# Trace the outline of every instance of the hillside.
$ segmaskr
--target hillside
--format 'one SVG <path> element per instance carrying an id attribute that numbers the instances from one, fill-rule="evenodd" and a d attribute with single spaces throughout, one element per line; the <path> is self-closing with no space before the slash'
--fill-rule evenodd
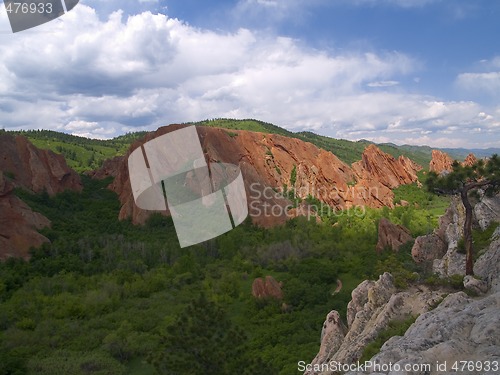
<path id="1" fill-rule="evenodd" d="M 247 177 L 273 187 L 286 183 L 291 200 L 320 207 L 316 198 L 300 194 L 299 188 L 309 183 L 331 186 L 333 181 L 340 181 L 338 189 L 347 189 L 365 181 L 378 184 L 387 191 L 397 186 L 393 194 L 401 204 L 393 208 L 336 211 L 315 209 L 323 224 L 300 216 L 266 229 L 246 221 L 235 229 L 210 241 L 183 249 L 179 247 L 172 218 L 152 214 L 139 226 L 122 215 L 128 187 L 125 158 L 117 158 L 103 167 L 114 168 L 103 181 L 83 174 L 70 191 L 61 184 L 74 174 L 62 162 L 63 158 L 48 151 L 38 150 L 23 137 L 4 136 L 3 176 L 0 180 L 0 199 L 10 204 L 12 198 L 43 216 L 46 225 L 37 226 L 44 241 L 40 248 L 29 250 L 29 261 L 13 257 L 0 264 L 0 373 L 84 375 L 106 373 L 129 375 L 176 373 L 205 373 L 211 367 L 213 374 L 284 375 L 296 373 L 298 359 L 312 358 L 317 351 L 318 337 L 326 311 L 335 308 L 345 321 L 351 291 L 365 278 L 376 279 L 382 270 L 401 270 L 405 276 L 414 269 L 408 245 L 397 254 L 376 251 L 378 222 L 385 216 L 394 223 L 407 226 L 412 236 L 426 234 L 436 225 L 447 204 L 446 198 L 432 197 L 417 186 L 415 172 L 405 158 L 394 159 L 371 144 L 354 166 L 348 166 L 333 155 L 311 144 L 280 135 L 204 127 L 198 131 L 209 160 L 241 161 Z M 281 289 L 280 298 L 259 298 L 252 295 L 254 281 L 272 276 Z M 155 136 L 179 127 L 174 125 L 145 135 L 135 146 Z M 103 141 L 88 141 L 87 147 L 98 147 Z M 212 336 L 221 337 L 219 347 L 212 344 Z M 199 359 L 196 349 L 208 354 Z M 50 136 L 45 145 L 55 146 Z M 81 139 L 67 136 L 70 143 Z M 37 159 L 54 161 L 40 164 Z M 343 286 L 337 291 L 339 279 Z M 25 155 L 40 155 L 36 159 Z M 109 189 L 110 184 L 119 195 Z"/>
<path id="2" fill-rule="evenodd" d="M 256 120 L 249 119 L 245 120 L 219 119 L 215 119 L 192 123 L 199 126 L 219 127 L 229 129 L 254 131 L 281 135 L 295 138 L 312 143 L 318 147 L 333 153 L 341 160 L 347 164 L 351 164 L 360 160 L 363 151 L 371 142 L 363 140 L 357 142 L 318 135 L 308 131 L 294 133 L 275 125 Z M 401 155 L 407 156 L 419 164 L 424 166 L 428 165 L 431 159 L 431 149 L 427 147 L 418 148 L 404 147 L 388 144 L 378 145 L 381 150 L 397 158 Z"/>
<path id="3" fill-rule="evenodd" d="M 36 131 L 18 131 L 9 133 L 25 135 L 35 146 L 44 149 L 49 149 L 64 156 L 69 166 L 79 172 L 95 169 L 101 166 L 104 160 L 125 154 L 128 148 L 134 141 L 143 137 L 148 132 L 137 132 L 124 135 L 108 140 L 91 139 L 48 130 L 38 130 Z M 258 120 L 248 119 L 243 120 L 227 119 L 215 119 L 190 123 L 195 125 L 211 127 L 218 127 L 230 130 L 243 130 L 273 134 L 300 139 L 311 143 L 320 148 L 333 153 L 344 163 L 351 164 L 361 159 L 362 152 L 371 142 L 366 140 L 354 141 L 333 138 L 306 131 L 294 133 L 278 126 Z M 380 149 L 396 158 L 403 155 L 411 159 L 426 168 L 431 160 L 432 148 L 427 146 L 397 145 L 391 143 L 377 144 Z M 496 153 L 500 153 L 500 149 L 493 148 L 484 150 L 452 149 L 443 148 L 442 151 L 447 152 L 453 159 L 462 160 L 471 152 L 478 157 L 486 157 Z"/>
<path id="4" fill-rule="evenodd" d="M 127 150 L 133 141 L 143 136 L 146 132 L 131 133 L 114 138 L 110 140 L 103 140 L 93 139 L 47 130 L 31 130 L 25 131 L 6 132 L 15 135 L 22 135 L 29 139 L 36 147 L 43 149 L 48 149 L 65 157 L 67 163 L 71 168 L 80 173 L 87 170 L 95 169 L 101 166 L 104 161 L 118 155 L 123 155 Z"/>
<path id="5" fill-rule="evenodd" d="M 334 153 L 338 158 L 349 165 L 361 159 L 362 152 L 368 145 L 374 143 L 366 140 L 354 141 L 339 139 L 318 135 L 312 132 L 306 131 L 294 133 L 278 126 L 257 120 L 249 119 L 242 120 L 226 119 L 214 119 L 191 123 L 195 125 L 214 127 L 219 127 L 229 129 L 254 131 L 281 135 L 295 138 L 312 143 L 318 147 Z M 428 146 L 398 145 L 390 143 L 384 143 L 382 144 L 376 144 L 380 149 L 396 158 L 403 155 L 411 159 L 422 166 L 427 167 L 432 157 L 432 148 Z M 475 150 L 461 149 L 451 149 L 443 148 L 442 151 L 447 152 L 452 158 L 462 161 L 471 152 L 480 157 L 488 157 L 495 153 L 500 153 L 500 149 Z"/>

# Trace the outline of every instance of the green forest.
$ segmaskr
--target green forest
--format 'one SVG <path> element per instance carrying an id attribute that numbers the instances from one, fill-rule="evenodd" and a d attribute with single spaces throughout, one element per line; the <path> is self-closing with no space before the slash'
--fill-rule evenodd
<path id="1" fill-rule="evenodd" d="M 262 374 L 297 374 L 297 361 L 311 361 L 318 350 L 322 324 L 328 312 L 336 308 L 344 318 L 351 291 L 365 278 L 376 279 L 381 272 L 389 269 L 395 276 L 399 287 L 404 288 L 410 283 L 423 281 L 426 276 L 411 260 L 409 243 L 397 254 L 389 250 L 377 255 L 375 249 L 378 221 L 383 215 L 396 223 L 407 225 L 414 236 L 432 231 L 449 202 L 446 198 L 431 196 L 413 184 L 395 190 L 396 198 L 409 201 L 411 206 L 377 210 L 369 209 L 363 215 L 339 212 L 323 219 L 322 225 L 302 218 L 293 219 L 282 226 L 267 230 L 254 226 L 248 221 L 224 235 L 200 245 L 180 250 L 171 218 L 154 214 L 144 226 L 133 226 L 130 221 L 118 221 L 119 203 L 116 194 L 107 189 L 110 179 L 99 181 L 82 175 L 85 190 L 81 193 L 67 191 L 50 198 L 47 194 L 33 194 L 19 189 L 15 192 L 35 210 L 41 212 L 52 221 L 52 227 L 41 232 L 52 241 L 33 252 L 30 262 L 11 258 L 0 266 L 0 374 Z M 283 283 L 284 300 L 256 300 L 251 293 L 253 279 L 268 275 Z M 334 294 L 337 278 L 344 284 L 341 293 Z M 421 272 L 417 279 L 414 272 Z"/>

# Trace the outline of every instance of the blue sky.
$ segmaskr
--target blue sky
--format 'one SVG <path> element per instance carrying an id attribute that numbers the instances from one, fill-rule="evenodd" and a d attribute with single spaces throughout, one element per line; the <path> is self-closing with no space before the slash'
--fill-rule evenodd
<path id="1" fill-rule="evenodd" d="M 106 138 L 134 130 L 153 129 L 166 124 L 221 117 L 256 118 L 294 130 L 310 130 L 320 134 L 354 140 L 363 138 L 379 142 L 425 144 L 437 147 L 500 147 L 500 0 L 227 0 L 215 1 L 183 0 L 82 0 L 75 9 L 57 20 L 26 32 L 11 34 L 4 7 L 0 7 L 0 125 L 7 129 L 47 128 L 86 136 Z"/>

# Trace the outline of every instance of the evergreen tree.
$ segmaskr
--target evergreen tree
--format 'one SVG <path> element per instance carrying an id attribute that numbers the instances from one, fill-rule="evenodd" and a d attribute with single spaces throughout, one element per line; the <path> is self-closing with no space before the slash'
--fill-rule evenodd
<path id="1" fill-rule="evenodd" d="M 169 326 L 161 341 L 162 345 L 161 351 L 151 358 L 153 364 L 160 374 L 182 375 L 191 374 L 220 375 L 240 373 L 245 373 L 238 367 L 244 352 L 243 345 L 245 341 L 245 336 L 239 329 L 235 328 L 223 310 L 214 303 L 209 301 L 202 293 L 197 300 L 188 305 L 173 324 Z"/>

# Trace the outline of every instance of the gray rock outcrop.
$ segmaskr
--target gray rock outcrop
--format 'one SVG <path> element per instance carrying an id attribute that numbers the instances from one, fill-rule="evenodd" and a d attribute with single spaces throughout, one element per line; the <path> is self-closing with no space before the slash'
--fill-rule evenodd
<path id="1" fill-rule="evenodd" d="M 386 329 L 391 321 L 405 319 L 411 316 L 417 316 L 427 311 L 441 299 L 443 294 L 438 291 L 433 291 L 425 287 L 417 287 L 401 292 L 397 292 L 392 275 L 384 272 L 376 282 L 367 280 L 360 284 L 352 293 L 352 299 L 348 306 L 347 318 L 348 328 L 344 327 L 337 311 L 333 311 L 329 313 L 323 327 L 320 351 L 311 363 L 313 367 L 333 361 L 340 363 L 352 363 L 357 361 L 361 356 L 366 345 L 374 340 L 382 330 Z M 314 371 L 304 373 L 308 375 L 327 374 L 329 372 Z"/>
<path id="2" fill-rule="evenodd" d="M 473 298 L 462 292 L 455 293 L 448 295 L 436 309 L 421 315 L 402 337 L 393 337 L 384 344 L 379 353 L 370 360 L 377 364 L 385 364 L 392 363 L 393 368 L 401 365 L 401 370 L 397 373 L 402 375 L 409 374 L 457 374 L 451 367 L 455 361 L 500 361 L 500 316 L 499 312 L 500 300 L 500 237 L 490 244 L 487 252 L 479 258 L 474 267 L 475 274 L 479 276 L 489 290 L 487 295 Z M 432 364 L 431 371 L 405 371 L 404 364 Z M 463 372 L 469 374 L 499 374 L 492 368 L 481 371 L 477 368 Z M 350 372 L 349 375 L 372 374 L 397 374 L 393 372 L 371 372 Z M 436 368 L 437 361 L 442 364 L 446 361 L 447 365 L 446 370 Z"/>
<path id="3" fill-rule="evenodd" d="M 479 202 L 475 205 L 474 209 L 474 213 L 476 221 L 479 227 L 483 230 L 487 229 L 490 224 L 500 220 L 500 195 L 498 195 L 491 197 L 486 196 L 482 190 L 478 190 L 479 194 L 481 198 Z"/>

